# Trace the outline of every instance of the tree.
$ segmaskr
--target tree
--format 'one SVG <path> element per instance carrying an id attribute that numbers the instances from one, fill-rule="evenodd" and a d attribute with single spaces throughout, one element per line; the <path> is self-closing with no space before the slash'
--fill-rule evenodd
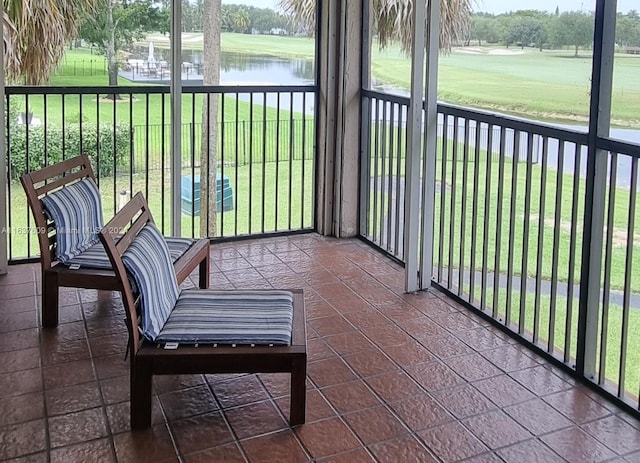
<path id="1" fill-rule="evenodd" d="M 544 24 L 540 21 L 531 17 L 526 16 L 517 18 L 511 22 L 508 34 L 508 43 L 518 44 L 523 48 L 531 44 L 535 44 L 541 48 L 546 36 Z"/>
<path id="2" fill-rule="evenodd" d="M 550 29 L 550 39 L 552 44 L 557 47 L 566 46 L 573 46 L 575 51 L 573 56 L 577 57 L 579 48 L 591 45 L 593 40 L 594 22 L 592 15 L 579 11 L 563 12 L 552 21 Z"/>
<path id="3" fill-rule="evenodd" d="M 96 0 L 3 0 L 5 15 L 3 19 L 4 30 L 3 37 L 4 45 L 5 73 L 8 80 L 13 81 L 22 78 L 27 85 L 38 85 L 48 81 L 52 72 L 63 57 L 65 44 L 76 36 L 79 23 L 86 13 L 93 12 Z"/>
<path id="4" fill-rule="evenodd" d="M 640 17 L 635 10 L 631 10 L 626 16 L 619 12 L 616 23 L 616 41 L 620 46 L 627 47 L 636 47 L 640 46 Z"/>
<path id="5" fill-rule="evenodd" d="M 201 237 L 215 236 L 217 231 L 217 172 L 218 104 L 219 93 L 204 93 L 203 98 L 201 160 L 200 189 L 201 193 L 200 204 L 200 219 Z M 203 85 L 208 86 L 219 85 L 220 77 L 220 58 L 221 0 L 204 0 L 203 19 L 204 34 L 203 39 Z"/>
<path id="6" fill-rule="evenodd" d="M 123 46 L 144 38 L 149 31 L 157 31 L 165 33 L 169 31 L 169 10 L 163 7 L 159 7 L 151 0 L 136 0 L 132 1 L 112 0 L 101 0 L 95 15 L 87 15 L 80 30 L 80 35 L 83 39 L 97 47 L 107 58 L 109 85 L 114 86 L 118 85 L 118 74 L 117 53 Z"/>
<path id="7" fill-rule="evenodd" d="M 483 42 L 494 43 L 500 41 L 500 36 L 496 21 L 494 17 L 490 15 L 481 14 L 477 14 L 472 16 L 469 37 L 470 40 L 477 40 L 479 47 Z"/>
<path id="8" fill-rule="evenodd" d="M 372 11 L 375 16 L 374 20 L 377 24 L 378 37 L 380 47 L 384 48 L 394 41 L 400 42 L 402 50 L 407 53 L 411 52 L 412 24 L 412 6 L 413 0 L 372 0 Z M 470 24 L 471 10 L 471 0 L 441 0 L 440 36 L 439 45 L 441 49 L 450 49 L 453 43 L 463 42 Z M 282 9 L 293 17 L 294 21 L 301 25 L 308 33 L 315 32 L 316 0 L 280 0 L 280 5 Z"/>
<path id="9" fill-rule="evenodd" d="M 247 12 L 243 7 L 237 10 L 234 16 L 233 20 L 236 32 L 246 33 L 249 27 L 249 17 Z"/>

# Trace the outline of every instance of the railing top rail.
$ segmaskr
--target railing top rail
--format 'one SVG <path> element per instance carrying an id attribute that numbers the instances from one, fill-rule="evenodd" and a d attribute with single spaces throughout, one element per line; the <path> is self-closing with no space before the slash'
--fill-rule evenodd
<path id="1" fill-rule="evenodd" d="M 573 129 L 529 120 L 508 115 L 504 115 L 474 108 L 467 108 L 440 102 L 438 104 L 438 112 L 442 113 L 446 116 L 455 116 L 479 122 L 524 132 L 536 134 L 582 145 L 586 145 L 588 141 L 587 133 Z"/>
<path id="2" fill-rule="evenodd" d="M 640 145 L 618 140 L 616 140 L 609 138 L 598 138 L 596 143 L 598 148 L 609 151 L 630 156 L 636 158 L 640 158 Z"/>
<path id="3" fill-rule="evenodd" d="M 408 97 L 380 92 L 375 90 L 363 89 L 361 94 L 365 97 L 374 98 L 381 100 L 399 104 L 408 106 L 410 103 L 410 98 Z"/>
<path id="4" fill-rule="evenodd" d="M 170 87 L 167 85 L 130 85 L 128 86 L 7 86 L 4 91 L 8 95 L 52 95 L 75 94 L 108 94 L 119 93 L 124 94 L 128 93 L 133 94 L 166 94 L 170 93 Z M 316 91 L 316 86 L 312 85 L 286 85 L 288 86 L 274 85 L 265 86 L 257 85 L 221 85 L 217 86 L 183 86 L 183 93 L 289 93 L 294 92 L 299 93 Z"/>

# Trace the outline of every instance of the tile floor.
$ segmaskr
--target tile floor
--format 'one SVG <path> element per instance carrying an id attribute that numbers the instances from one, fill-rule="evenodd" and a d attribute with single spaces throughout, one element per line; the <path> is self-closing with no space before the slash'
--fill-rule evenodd
<path id="1" fill-rule="evenodd" d="M 307 424 L 292 430 L 288 426 L 288 379 L 286 375 L 233 375 L 156 377 L 153 426 L 147 431 L 131 433 L 128 426 L 128 363 L 122 358 L 127 343 L 119 295 L 66 289 L 61 294 L 61 324 L 54 330 L 40 330 L 38 318 L 39 267 L 35 264 L 10 267 L 9 276 L 0 277 L 0 460 L 31 462 L 305 462 L 546 462 L 640 462 L 640 423 L 563 374 L 439 293 L 402 294 L 402 268 L 357 240 L 338 241 L 310 234 L 212 246 L 212 286 L 216 288 L 301 287 L 305 290 L 309 351 Z"/>

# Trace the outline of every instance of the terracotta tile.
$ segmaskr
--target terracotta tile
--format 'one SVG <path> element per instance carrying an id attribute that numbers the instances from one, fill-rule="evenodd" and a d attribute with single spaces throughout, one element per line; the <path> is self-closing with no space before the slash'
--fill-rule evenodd
<path id="1" fill-rule="evenodd" d="M 495 454 L 490 452 L 486 452 L 488 453 L 481 454 L 472 458 L 464 460 L 464 463 L 504 463 L 503 459 L 502 459 Z M 541 459 L 539 463 L 543 463 L 545 461 Z"/>
<path id="2" fill-rule="evenodd" d="M 26 456 L 8 460 L 5 460 L 6 463 L 46 463 L 50 462 L 48 461 L 49 453 L 47 452 L 41 452 L 39 453 L 31 454 Z"/>
<path id="3" fill-rule="evenodd" d="M 404 367 L 408 367 L 417 365 L 423 363 L 433 361 L 437 358 L 417 341 L 413 341 L 407 342 L 409 343 L 393 346 L 391 346 L 384 349 L 385 354 L 400 365 Z"/>
<path id="4" fill-rule="evenodd" d="M 113 317 L 116 315 L 121 316 L 121 319 L 124 319 L 124 309 L 119 296 L 115 298 L 106 298 L 95 301 L 85 301 L 81 304 L 83 313 L 87 319 L 91 319 L 109 317 Z"/>
<path id="5" fill-rule="evenodd" d="M 548 369 L 543 366 L 537 366 L 529 369 L 512 372 L 510 375 L 528 389 L 538 396 L 543 396 L 553 394 L 553 393 L 572 388 L 572 385 L 563 380 Z"/>
<path id="6" fill-rule="evenodd" d="M 362 381 L 358 380 L 339 384 L 322 389 L 322 393 L 333 407 L 340 413 L 346 413 L 377 405 L 380 403 L 376 397 L 367 387 Z"/>
<path id="7" fill-rule="evenodd" d="M 450 368 L 467 381 L 475 381 L 487 378 L 501 374 L 502 372 L 478 353 L 474 353 L 469 355 L 448 359 L 446 363 Z"/>
<path id="8" fill-rule="evenodd" d="M 47 412 L 49 416 L 60 415 L 96 407 L 101 405 L 102 401 L 99 388 L 97 382 L 92 382 L 79 385 L 55 389 L 49 389 L 45 392 L 47 400 Z"/>
<path id="9" fill-rule="evenodd" d="M 438 461 L 428 449 L 413 436 L 408 435 L 400 437 L 374 444 L 369 447 L 376 459 L 380 463 L 414 462 L 417 463 L 434 463 Z"/>
<path id="10" fill-rule="evenodd" d="M 9 304 L 8 300 L 13 299 L 20 298 L 24 298 L 30 296 L 34 296 L 36 293 L 36 288 L 33 280 L 25 283 L 17 283 L 13 284 L 3 285 L 0 291 L 0 301 L 3 301 L 4 304 Z"/>
<path id="11" fill-rule="evenodd" d="M 577 389 L 574 388 L 544 397 L 544 401 L 548 403 L 557 410 L 575 423 L 580 424 L 600 418 L 610 414 L 609 410 L 598 403 Z"/>
<path id="12" fill-rule="evenodd" d="M 91 353 L 94 358 L 104 356 L 121 355 L 124 359 L 124 355 L 127 349 L 128 339 L 128 334 L 125 332 L 119 332 L 117 333 L 104 336 L 91 337 L 89 341 L 91 348 Z"/>
<path id="13" fill-rule="evenodd" d="M 92 362 L 89 359 L 81 360 L 48 366 L 43 368 L 45 388 L 51 389 L 75 385 L 93 381 L 96 379 Z"/>
<path id="14" fill-rule="evenodd" d="M 545 444 L 562 457 L 572 463 L 579 463 L 598 462 L 615 456 L 615 454 L 579 428 L 575 428 L 564 429 L 548 435 L 542 436 L 541 439 Z"/>
<path id="15" fill-rule="evenodd" d="M 15 350 L 26 349 L 32 347 L 37 347 L 39 344 L 39 329 L 35 328 L 16 331 L 12 331 L 4 333 L 0 337 L 0 352 L 6 352 Z"/>
<path id="16" fill-rule="evenodd" d="M 158 375 L 153 377 L 153 381 L 155 388 L 159 394 L 200 386 L 207 384 L 203 375 Z"/>
<path id="17" fill-rule="evenodd" d="M 332 358 L 308 363 L 307 370 L 308 377 L 319 387 L 323 387 L 340 383 L 356 379 L 356 375 L 352 372 L 343 360 L 339 358 Z"/>
<path id="18" fill-rule="evenodd" d="M 48 422 L 49 428 L 49 436 L 52 448 L 59 447 L 99 438 L 107 435 L 106 421 L 101 407 L 49 418 Z"/>
<path id="19" fill-rule="evenodd" d="M 386 326 L 379 326 L 368 328 L 363 331 L 367 338 L 377 345 L 382 348 L 398 345 L 405 344 L 413 340 L 411 337 L 399 327 L 390 324 Z"/>
<path id="20" fill-rule="evenodd" d="M 421 343 L 432 353 L 441 359 L 446 359 L 459 356 L 471 354 L 473 353 L 473 349 L 468 346 L 453 335 L 443 335 L 445 336 L 429 337 L 421 339 Z"/>
<path id="21" fill-rule="evenodd" d="M 37 368 L 29 370 L 25 370 L 3 374 L 0 375 L 0 397 L 14 396 L 34 392 L 40 391 L 43 389 L 42 378 L 42 373 L 40 368 Z"/>
<path id="22" fill-rule="evenodd" d="M 90 357 L 91 353 L 86 339 L 79 339 L 63 342 L 50 342 L 43 346 L 43 365 L 49 365 L 63 363 L 87 359 Z"/>
<path id="23" fill-rule="evenodd" d="M 510 344 L 508 340 L 501 336 L 494 330 L 482 327 L 482 328 L 456 332 L 455 335 L 466 344 L 476 351 L 483 352 L 492 349 L 509 346 Z"/>
<path id="24" fill-rule="evenodd" d="M 22 423 L 0 427 L 0 441 L 3 445 L 0 445 L 0 460 L 13 458 L 45 450 L 46 444 L 45 424 L 44 420 L 35 420 Z"/>
<path id="25" fill-rule="evenodd" d="M 288 395 L 290 394 L 290 374 L 286 373 L 272 373 L 270 374 L 259 374 L 258 377 L 272 398 L 276 398 Z"/>
<path id="26" fill-rule="evenodd" d="M 470 384 L 465 384 L 455 387 L 442 389 L 431 393 L 438 403 L 454 416 L 459 419 L 496 409 L 496 405 L 487 398 Z"/>
<path id="27" fill-rule="evenodd" d="M 16 371 L 32 369 L 40 366 L 40 347 L 35 347 L 33 348 L 28 348 L 14 351 L 4 352 L 0 357 L 0 374 L 8 373 Z"/>
<path id="28" fill-rule="evenodd" d="M 42 341 L 44 347 L 53 343 L 62 343 L 82 339 L 86 339 L 87 335 L 84 322 L 72 322 L 70 323 L 60 324 L 53 330 L 42 330 Z"/>
<path id="29" fill-rule="evenodd" d="M 277 408 L 270 400 L 265 402 L 255 403 L 245 406 L 226 410 L 225 414 L 232 428 L 239 439 L 247 438 L 283 429 L 288 427 L 288 423 L 284 421 Z"/>
<path id="30" fill-rule="evenodd" d="M 504 407 L 529 400 L 535 396 L 512 378 L 506 375 L 502 375 L 483 380 L 473 383 L 475 387 L 493 402 L 500 407 Z"/>
<path id="31" fill-rule="evenodd" d="M 113 449 L 107 439 L 100 439 L 100 440 L 77 444 L 52 450 L 51 453 L 51 463 L 87 462 L 91 461 L 105 463 L 116 461 Z"/>
<path id="32" fill-rule="evenodd" d="M 184 456 L 183 461 L 186 463 L 209 463 L 213 462 L 236 463 L 245 463 L 246 461 L 237 444 L 232 443 L 209 449 L 189 454 Z"/>
<path id="33" fill-rule="evenodd" d="M 336 415 L 336 413 L 318 390 L 308 390 L 306 398 L 306 423 L 310 423 L 316 421 L 331 417 Z M 287 418 L 289 417 L 290 409 L 290 401 L 289 397 L 282 397 L 282 398 L 275 400 L 282 413 Z"/>
<path id="34" fill-rule="evenodd" d="M 389 319 L 373 308 L 361 311 L 346 313 L 345 317 L 352 325 L 361 330 L 378 326 L 388 325 L 390 323 Z"/>
<path id="35" fill-rule="evenodd" d="M 113 439 L 118 462 L 145 463 L 154 463 L 160 461 L 171 461 L 171 459 L 177 462 L 177 457 L 171 437 L 165 425 L 157 425 L 145 430 L 131 432 L 115 435 Z"/>
<path id="36" fill-rule="evenodd" d="M 130 370 L 130 361 L 128 357 L 126 361 L 123 355 L 114 355 L 112 356 L 107 356 L 94 358 L 94 363 L 97 375 L 100 380 L 129 374 Z"/>
<path id="37" fill-rule="evenodd" d="M 342 421 L 338 417 L 307 424 L 294 430 L 312 457 L 317 458 L 341 453 L 359 447 L 359 443 L 356 437 Z"/>
<path id="38" fill-rule="evenodd" d="M 10 332 L 11 331 L 31 329 L 38 327 L 38 320 L 36 310 L 29 310 L 29 311 L 17 313 L 11 313 L 7 314 L 5 313 L 0 314 L 0 333 Z"/>
<path id="39" fill-rule="evenodd" d="M 309 302 L 305 295 L 305 314 L 308 321 L 318 318 L 337 316 L 339 315 L 332 305 L 320 297 L 317 301 Z"/>
<path id="40" fill-rule="evenodd" d="M 640 430 L 639 430 L 617 416 L 610 416 L 583 425 L 582 429 L 602 443 L 611 449 L 615 449 L 619 454 L 624 454 L 640 450 Z"/>
<path id="41" fill-rule="evenodd" d="M 451 422 L 419 432 L 419 435 L 431 451 L 445 462 L 452 462 L 476 456 L 487 451 L 487 447 L 483 444 L 472 434 L 458 422 Z"/>
<path id="42" fill-rule="evenodd" d="M 378 349 L 361 352 L 343 357 L 343 360 L 362 378 L 373 376 L 389 371 L 398 369 L 396 365 Z"/>
<path id="43" fill-rule="evenodd" d="M 364 449 L 356 449 L 317 460 L 318 463 L 376 463 L 371 454 Z"/>
<path id="44" fill-rule="evenodd" d="M 489 412 L 464 419 L 462 422 L 476 437 L 491 449 L 494 449 L 510 445 L 528 439 L 532 437 L 531 433 L 524 428 L 502 411 L 499 410 L 489 411 Z"/>
<path id="45" fill-rule="evenodd" d="M 308 362 L 312 362 L 325 359 L 331 358 L 336 356 L 336 355 L 325 341 L 321 338 L 314 339 L 308 339 L 307 344 L 307 350 Z"/>
<path id="46" fill-rule="evenodd" d="M 216 411 L 172 422 L 170 426 L 178 448 L 182 454 L 187 454 L 232 442 L 234 440 L 230 430 L 220 412 Z"/>
<path id="47" fill-rule="evenodd" d="M 59 323 L 63 324 L 66 323 L 82 321 L 83 319 L 83 312 L 81 306 L 79 304 L 75 305 L 63 306 L 59 307 Z"/>
<path id="48" fill-rule="evenodd" d="M 127 332 L 126 325 L 122 316 L 120 314 L 115 316 L 111 316 L 96 318 L 91 318 L 86 320 L 86 324 L 87 332 L 89 337 L 99 337 L 117 334 L 123 334 Z"/>
<path id="49" fill-rule="evenodd" d="M 334 351 L 343 356 L 373 349 L 375 346 L 362 335 L 359 332 L 356 331 L 325 337 L 324 340 Z"/>
<path id="50" fill-rule="evenodd" d="M 397 323 L 404 320 L 408 320 L 422 317 L 424 314 L 407 302 L 400 300 L 376 305 L 376 308 L 383 314 Z"/>
<path id="51" fill-rule="evenodd" d="M 407 399 L 390 403 L 389 405 L 403 422 L 413 431 L 419 431 L 427 428 L 436 426 L 453 420 L 452 416 L 427 394 L 422 394 Z"/>
<path id="52" fill-rule="evenodd" d="M 403 371 L 395 370 L 380 375 L 367 378 L 366 381 L 370 386 L 383 400 L 388 402 L 398 400 L 416 395 L 424 391 L 419 385 Z"/>
<path id="53" fill-rule="evenodd" d="M 550 463 L 562 463 L 566 461 L 559 456 L 543 443 L 535 439 L 520 442 L 511 446 L 500 449 L 495 452 L 507 463 L 537 463 L 541 462 Z"/>
<path id="54" fill-rule="evenodd" d="M 534 400 L 515 405 L 504 409 L 506 413 L 536 436 L 559 430 L 573 425 L 573 423 L 545 402 L 540 399 L 534 399 Z"/>
<path id="55" fill-rule="evenodd" d="M 307 462 L 309 458 L 295 435 L 291 430 L 285 430 L 264 436 L 248 439 L 240 442 L 247 455 L 249 462 L 262 463 L 300 463 Z"/>
<path id="56" fill-rule="evenodd" d="M 203 385 L 198 387 L 168 393 L 158 396 L 161 402 L 168 421 L 175 420 L 213 411 L 219 408 L 216 401 L 208 386 Z"/>
<path id="57" fill-rule="evenodd" d="M 442 362 L 438 361 L 428 363 L 424 363 L 412 368 L 408 368 L 407 371 L 414 379 L 428 391 L 434 391 L 455 386 L 464 382 L 464 380 Z"/>
<path id="58" fill-rule="evenodd" d="M 438 336 L 444 336 L 448 334 L 446 329 L 431 319 L 423 315 L 419 318 L 411 319 L 405 319 L 397 322 L 399 326 L 405 330 L 409 334 L 417 339 L 422 340 Z"/>
<path id="59" fill-rule="evenodd" d="M 110 429 L 113 434 L 116 434 L 127 431 L 131 431 L 130 424 L 130 402 L 129 401 L 107 406 L 106 409 L 107 417 Z M 165 423 L 165 418 L 162 411 L 158 397 L 152 397 L 152 426 Z"/>
<path id="60" fill-rule="evenodd" d="M 227 381 L 212 385 L 214 393 L 220 404 L 224 408 L 239 406 L 261 401 L 268 399 L 268 393 L 262 384 L 255 375 L 249 375 Z"/>
<path id="61" fill-rule="evenodd" d="M 518 345 L 506 345 L 495 349 L 483 351 L 482 355 L 500 369 L 506 372 L 511 372 L 533 367 L 540 363 L 526 353 L 526 349 Z"/>
<path id="62" fill-rule="evenodd" d="M 307 321 L 308 325 L 316 331 L 321 336 L 328 336 L 348 332 L 354 331 L 355 329 L 345 318 L 339 315 L 333 316 L 312 319 Z"/>
<path id="63" fill-rule="evenodd" d="M 344 420 L 365 445 L 389 439 L 407 433 L 407 429 L 385 406 L 378 406 L 353 413 L 344 416 Z"/>
<path id="64" fill-rule="evenodd" d="M 11 425 L 34 420 L 44 417 L 44 395 L 40 392 L 36 392 L 10 397 L 0 396 L 0 426 Z"/>
<path id="65" fill-rule="evenodd" d="M 130 397 L 129 393 L 130 391 L 130 379 L 128 375 L 126 376 L 122 376 L 106 379 L 99 382 L 105 404 L 111 404 L 128 401 Z"/>

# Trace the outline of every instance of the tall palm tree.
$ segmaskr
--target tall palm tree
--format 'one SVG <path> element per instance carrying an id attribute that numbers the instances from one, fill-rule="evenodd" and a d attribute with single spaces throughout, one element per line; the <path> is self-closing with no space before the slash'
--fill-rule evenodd
<path id="1" fill-rule="evenodd" d="M 372 12 L 374 22 L 377 28 L 379 44 L 380 48 L 385 48 L 390 42 L 397 41 L 401 44 L 402 50 L 409 53 L 411 49 L 412 19 L 412 10 L 413 0 L 372 0 Z M 441 4 L 440 39 L 440 48 L 447 50 L 455 43 L 462 40 L 470 23 L 471 5 L 473 0 L 440 0 Z M 316 0 L 280 0 L 280 7 L 286 12 L 292 15 L 295 21 L 302 25 L 309 32 L 315 31 Z"/>
<path id="2" fill-rule="evenodd" d="M 5 44 L 4 55 L 6 76 L 10 82 L 22 78 L 27 85 L 37 85 L 47 81 L 53 71 L 64 55 L 64 46 L 71 38 L 75 37 L 80 20 L 87 13 L 92 11 L 95 6 L 95 0 L 3 0 L 5 14 L 4 23 L 10 27 L 8 32 L 6 28 L 3 37 Z"/>

